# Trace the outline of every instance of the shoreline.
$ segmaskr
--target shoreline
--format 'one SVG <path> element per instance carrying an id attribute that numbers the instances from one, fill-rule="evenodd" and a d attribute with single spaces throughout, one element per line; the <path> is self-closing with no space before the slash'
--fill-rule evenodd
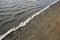
<path id="1" fill-rule="evenodd" d="M 16 28 L 13 28 L 13 30 L 16 30 Z M 19 28 L 18 26 L 17 30 Z M 27 23 L 29 24 L 28 21 Z M 24 28 L 23 26 L 22 28 Z M 45 10 L 45 9 L 44 8 L 44 10 Z M 24 25 L 25 25 L 25 24 L 24 23 Z M 13 33 L 14 33 L 14 32 L 13 31 Z"/>

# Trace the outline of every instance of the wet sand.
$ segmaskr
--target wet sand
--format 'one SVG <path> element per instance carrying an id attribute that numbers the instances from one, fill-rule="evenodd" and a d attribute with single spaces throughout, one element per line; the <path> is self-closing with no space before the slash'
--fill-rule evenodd
<path id="1" fill-rule="evenodd" d="M 4 38 L 3 40 L 60 40 L 60 0 L 59 2 L 53 5 L 43 12 L 37 16 L 26 25 L 27 26 L 22 27 L 16 31 L 11 33 Z"/>

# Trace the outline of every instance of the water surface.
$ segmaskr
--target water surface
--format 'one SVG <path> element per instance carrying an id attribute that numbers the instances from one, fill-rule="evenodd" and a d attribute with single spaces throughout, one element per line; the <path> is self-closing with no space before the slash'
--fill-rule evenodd
<path id="1" fill-rule="evenodd" d="M 29 17 L 32 15 L 33 15 L 43 9 L 50 4 L 55 1 L 57 0 L 0 0 L 0 35 L 4 34 L 6 32 L 10 29 L 14 27 L 17 27 L 20 23 L 24 21 Z"/>

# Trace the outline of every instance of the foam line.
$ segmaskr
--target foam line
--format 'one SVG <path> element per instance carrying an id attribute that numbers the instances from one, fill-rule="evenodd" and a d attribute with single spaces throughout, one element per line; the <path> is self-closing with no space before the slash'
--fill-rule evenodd
<path id="1" fill-rule="evenodd" d="M 14 31 L 15 31 L 21 27 L 25 26 L 26 24 L 36 16 L 40 14 L 42 12 L 48 8 L 52 5 L 58 2 L 59 0 L 53 2 L 52 3 L 39 12 L 31 16 L 26 20 L 25 21 L 20 23 L 20 25 L 15 28 L 15 27 L 12 28 L 5 33 L 6 34 L 0 35 L 0 40 L 1 40 L 9 34 Z"/>

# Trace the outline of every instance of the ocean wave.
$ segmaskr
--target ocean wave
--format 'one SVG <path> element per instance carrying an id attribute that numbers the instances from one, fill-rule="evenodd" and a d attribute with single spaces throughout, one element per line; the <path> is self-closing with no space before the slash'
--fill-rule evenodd
<path id="1" fill-rule="evenodd" d="M 17 28 L 14 27 L 7 31 L 5 34 L 1 35 L 0 36 L 0 40 L 1 40 L 9 34 L 14 31 L 15 31 L 21 27 L 25 26 L 26 24 L 36 16 L 40 14 L 42 12 L 48 8 L 52 5 L 58 2 L 59 0 L 53 2 L 52 3 L 44 8 L 44 9 L 37 13 L 31 16 L 23 22 L 19 23 L 21 24 L 16 27 Z"/>

